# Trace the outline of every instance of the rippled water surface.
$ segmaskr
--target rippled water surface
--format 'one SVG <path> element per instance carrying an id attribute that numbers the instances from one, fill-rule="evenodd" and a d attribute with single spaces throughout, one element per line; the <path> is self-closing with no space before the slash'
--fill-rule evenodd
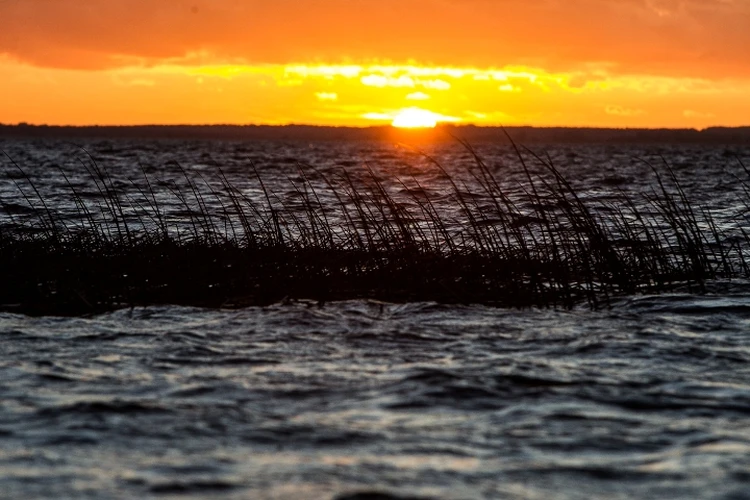
<path id="1" fill-rule="evenodd" d="M 0 314 L 0 498 L 164 498 L 373 499 L 720 498 L 730 500 L 750 498 L 750 283 L 737 281 L 711 284 L 705 296 L 686 293 L 621 298 L 605 310 L 517 310 L 424 303 L 394 304 L 360 300 L 325 304 L 301 301 L 230 311 L 165 306 L 129 309 L 92 317 L 64 318 Z M 158 173 L 159 163 L 177 159 L 188 171 L 220 164 L 239 179 L 242 162 L 252 157 L 261 167 L 282 169 L 299 157 L 322 168 L 355 168 L 363 157 L 396 165 L 403 153 L 372 144 L 251 145 L 215 143 L 91 143 L 85 149 L 114 172 L 139 160 Z M 634 155 L 657 161 L 662 155 L 683 173 L 686 189 L 737 214 L 725 195 L 738 186 L 717 174 L 736 167 L 735 157 L 747 158 L 747 152 L 715 148 L 650 151 L 610 148 L 552 149 L 553 156 L 579 169 L 567 172 L 592 197 L 615 184 L 625 189 L 647 184 Z M 4 143 L 0 145 L 34 178 L 45 179 L 43 165 L 57 163 L 69 170 L 79 150 L 65 143 Z M 451 149 L 439 153 L 458 162 L 464 153 Z M 48 174 L 42 188 L 55 190 L 56 177 Z M 512 157 L 505 149 L 489 152 L 491 158 Z"/>

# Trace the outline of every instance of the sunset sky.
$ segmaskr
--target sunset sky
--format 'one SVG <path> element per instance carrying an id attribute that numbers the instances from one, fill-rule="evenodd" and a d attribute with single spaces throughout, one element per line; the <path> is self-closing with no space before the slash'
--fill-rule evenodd
<path id="1" fill-rule="evenodd" d="M 0 0 L 0 123 L 69 124 L 265 124 L 378 125 L 409 116 L 428 121 L 498 125 L 642 127 L 693 127 L 750 125 L 750 0 L 105 0 Z"/>

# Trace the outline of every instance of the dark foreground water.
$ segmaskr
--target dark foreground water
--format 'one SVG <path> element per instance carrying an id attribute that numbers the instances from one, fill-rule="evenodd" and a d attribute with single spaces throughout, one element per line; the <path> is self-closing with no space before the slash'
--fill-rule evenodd
<path id="1" fill-rule="evenodd" d="M 382 492 L 388 498 L 750 498 L 750 294 L 723 294 L 719 296 L 676 295 L 627 299 L 606 312 L 507 311 L 480 307 L 346 302 L 324 306 L 297 304 L 223 312 L 167 307 L 128 310 L 88 319 L 32 318 L 0 314 L 0 444 L 0 495 L 6 498 L 114 498 L 157 497 L 313 499 L 343 498 L 357 492 Z"/>
<path id="2" fill-rule="evenodd" d="M 300 302 L 231 311 L 193 309 L 170 306 L 138 308 L 85 318 L 30 317 L 0 312 L 0 498 L 18 498 L 425 499 L 750 498 L 750 284 L 737 280 L 710 285 L 707 295 L 677 294 L 620 298 L 604 311 L 511 310 L 425 303 L 399 304 L 357 301 L 324 304 Z M 396 163 L 400 156 L 386 147 L 311 145 L 260 151 L 258 145 L 89 143 L 85 147 L 115 170 L 145 157 L 156 174 L 179 176 L 151 165 L 172 157 L 207 176 L 216 162 L 235 174 L 252 154 L 280 171 L 301 155 L 322 168 L 357 168 L 359 155 Z M 717 174 L 733 162 L 735 152 L 715 149 L 639 151 L 654 161 L 667 154 L 691 192 L 728 213 L 723 223 L 743 227 L 742 208 L 724 196 L 741 185 Z M 588 196 L 600 196 L 613 186 L 624 189 L 647 183 L 630 151 L 611 147 L 580 151 L 559 149 L 552 152 L 579 170 L 569 171 Z M 74 171 L 74 145 L 5 143 L 4 147 L 38 183 L 63 201 L 66 187 L 48 163 Z M 28 211 L 6 182 L 4 216 L 20 219 Z M 73 179 L 83 196 L 86 182 L 83 176 Z"/>

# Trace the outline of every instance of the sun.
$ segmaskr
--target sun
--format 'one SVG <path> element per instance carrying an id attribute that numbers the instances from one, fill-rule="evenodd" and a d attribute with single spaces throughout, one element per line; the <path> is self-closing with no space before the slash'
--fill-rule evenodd
<path id="1" fill-rule="evenodd" d="M 422 109 L 413 107 L 402 110 L 396 114 L 391 124 L 395 127 L 402 128 L 435 128 L 441 116 L 441 115 Z"/>

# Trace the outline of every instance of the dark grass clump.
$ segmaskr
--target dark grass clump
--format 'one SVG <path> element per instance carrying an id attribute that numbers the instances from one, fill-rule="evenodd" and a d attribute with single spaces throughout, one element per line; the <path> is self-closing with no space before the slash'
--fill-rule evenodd
<path id="1" fill-rule="evenodd" d="M 505 307 L 571 307 L 582 304 L 595 308 L 606 306 L 616 296 L 684 289 L 701 292 L 710 279 L 745 277 L 749 271 L 744 255 L 750 241 L 742 226 L 719 224 L 707 208 L 691 203 L 670 167 L 651 168 L 654 177 L 653 190 L 638 197 L 615 191 L 606 201 L 591 201 L 575 189 L 550 160 L 516 148 L 524 180 L 511 191 L 467 144 L 475 167 L 462 175 L 451 174 L 439 162 L 427 157 L 447 190 L 439 198 L 415 179 L 386 178 L 365 164 L 355 175 L 348 170 L 324 175 L 312 166 L 299 164 L 296 173 L 284 180 L 286 195 L 279 196 L 259 172 L 250 165 L 254 195 L 234 187 L 219 168 L 210 180 L 177 167 L 181 183 L 160 181 L 147 175 L 123 185 L 91 160 L 82 163 L 97 196 L 89 196 L 60 169 L 68 191 L 68 213 L 63 214 L 37 188 L 33 179 L 15 164 L 9 178 L 18 194 L 14 201 L 1 201 L 8 220 L 0 229 L 0 309 L 35 314 L 83 315 L 125 307 L 171 304 L 213 307 L 242 307 L 298 299 L 326 301 L 367 298 L 398 302 L 476 303 Z"/>

